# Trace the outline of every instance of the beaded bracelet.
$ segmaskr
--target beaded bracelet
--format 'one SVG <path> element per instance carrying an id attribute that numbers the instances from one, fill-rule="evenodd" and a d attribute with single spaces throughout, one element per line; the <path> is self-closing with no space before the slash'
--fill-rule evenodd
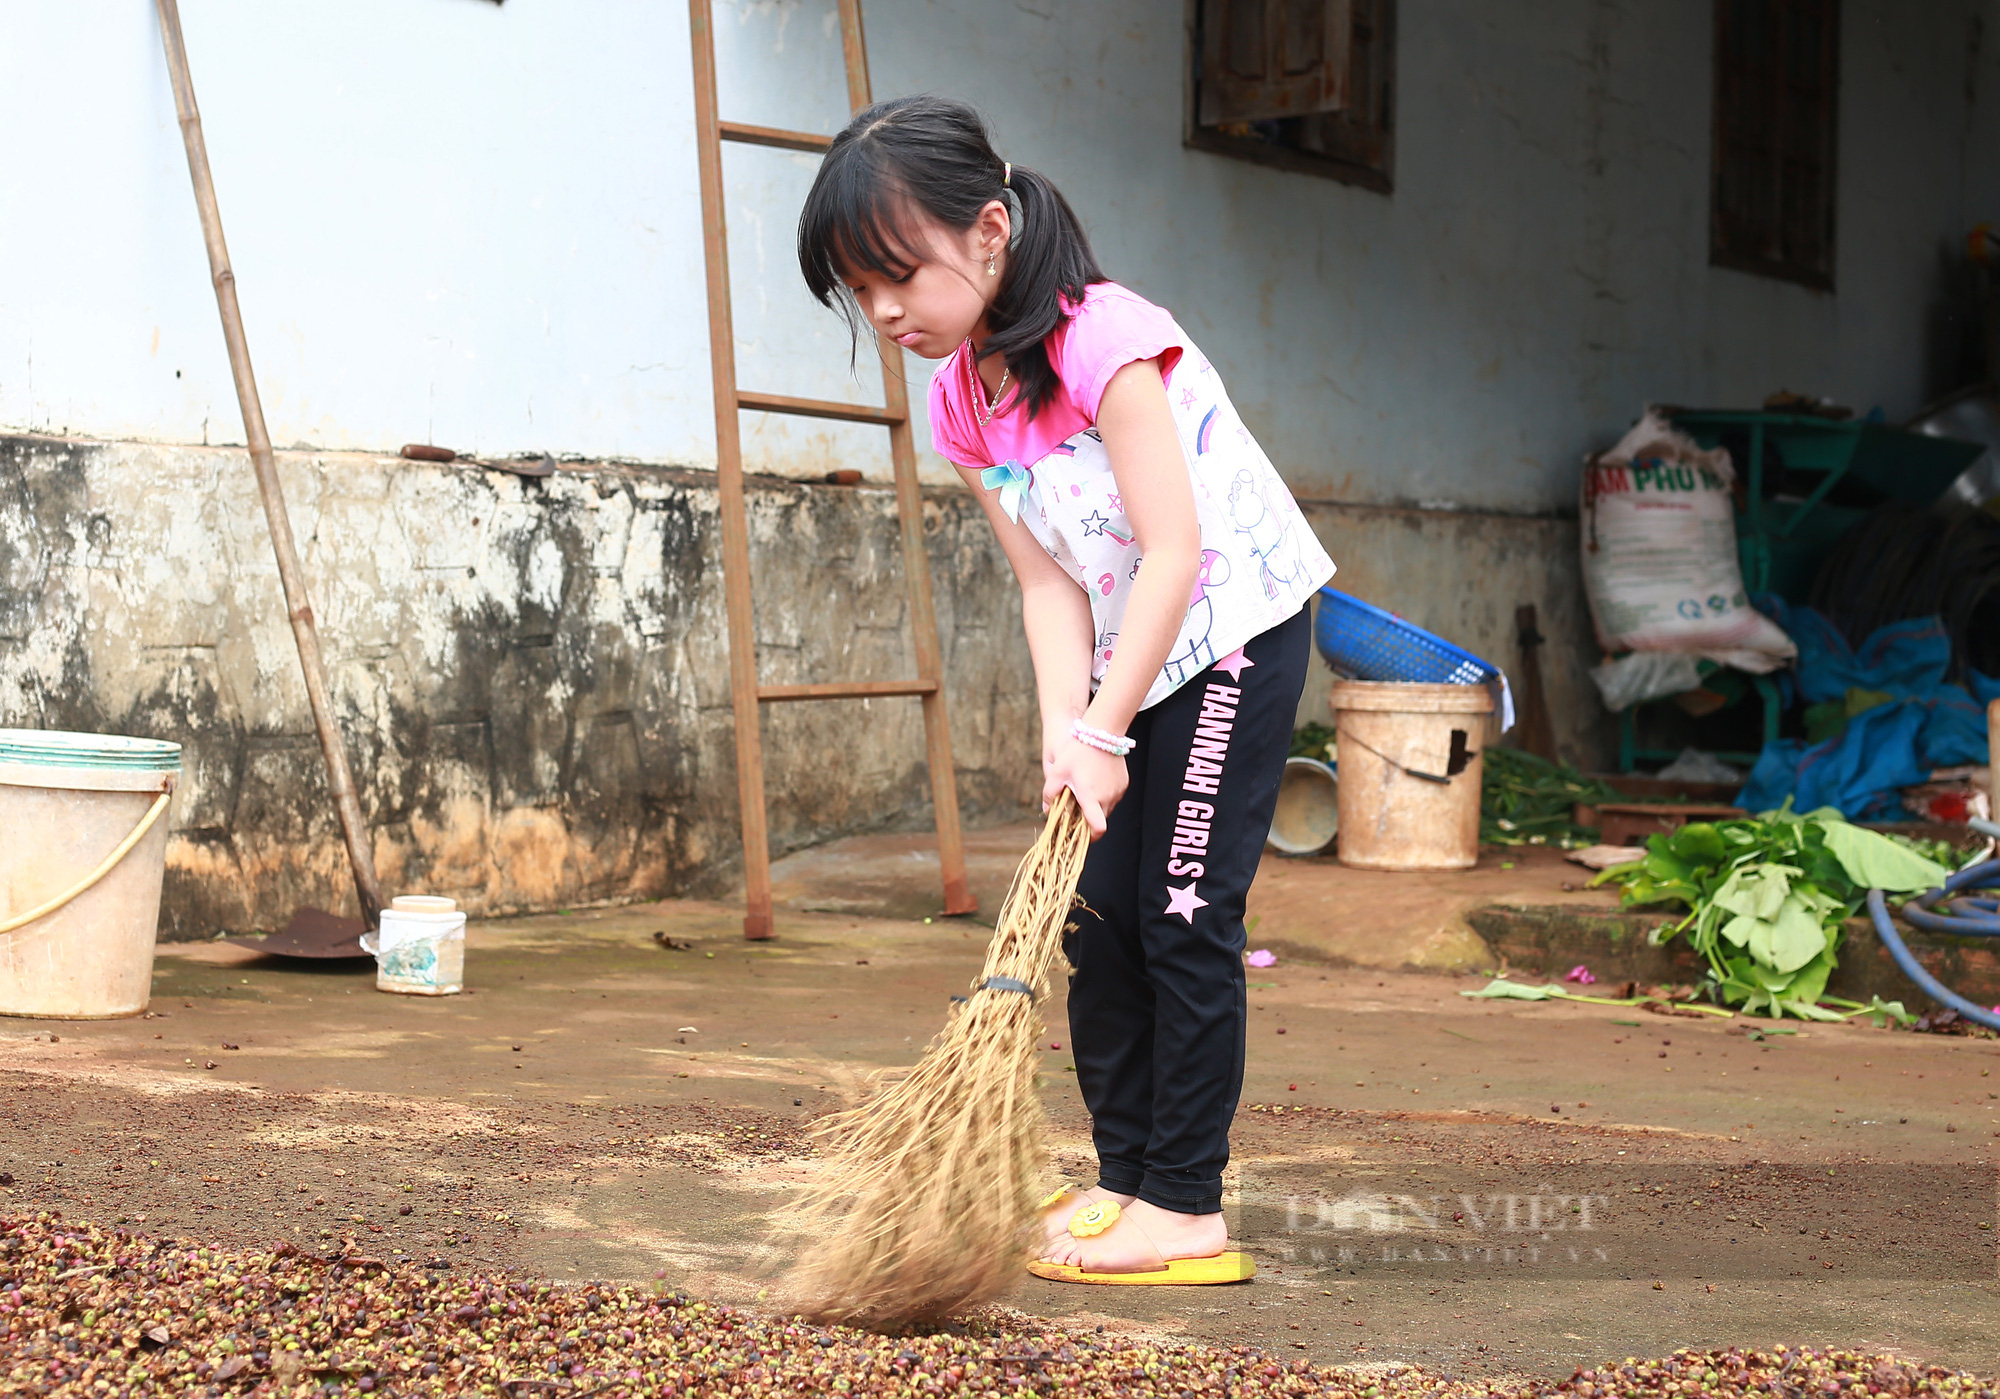
<path id="1" fill-rule="evenodd" d="M 1122 758 L 1130 754 L 1135 746 L 1135 741 L 1128 736 L 1113 734 L 1106 730 L 1087 725 L 1080 718 L 1073 720 L 1070 731 L 1072 737 L 1086 745 L 1108 754 Z"/>

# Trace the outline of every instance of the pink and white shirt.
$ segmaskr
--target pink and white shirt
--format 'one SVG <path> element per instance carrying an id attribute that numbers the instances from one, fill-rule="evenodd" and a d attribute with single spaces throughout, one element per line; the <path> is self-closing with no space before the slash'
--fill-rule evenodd
<path id="1" fill-rule="evenodd" d="M 1212 366 L 1167 312 L 1115 283 L 1096 283 L 1045 343 L 1060 384 L 1056 395 L 1032 420 L 1011 389 L 985 427 L 978 422 L 986 403 L 967 344 L 935 370 L 928 398 L 934 448 L 957 465 L 982 469 L 986 485 L 1089 595 L 1097 635 L 1092 664 L 1093 682 L 1101 681 L 1114 654 L 1127 598 L 1142 561 L 1095 418 L 1106 384 L 1125 364 L 1158 357 L 1195 497 L 1202 547 L 1201 565 L 1180 635 L 1140 707 L 1151 707 L 1211 664 L 1299 611 L 1336 570 L 1281 478 L 1239 418 Z"/>

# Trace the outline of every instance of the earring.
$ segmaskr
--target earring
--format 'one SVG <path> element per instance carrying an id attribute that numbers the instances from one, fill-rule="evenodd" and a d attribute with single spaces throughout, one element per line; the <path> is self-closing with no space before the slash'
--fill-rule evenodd
<path id="1" fill-rule="evenodd" d="M 996 252 L 989 252 L 986 262 L 986 272 L 988 276 L 997 276 L 997 269 L 995 264 Z"/>

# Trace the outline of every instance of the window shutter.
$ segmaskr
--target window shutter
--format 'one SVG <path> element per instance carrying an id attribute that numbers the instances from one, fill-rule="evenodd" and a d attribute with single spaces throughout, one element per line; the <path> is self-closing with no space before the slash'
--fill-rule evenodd
<path id="1" fill-rule="evenodd" d="M 1345 105 L 1352 21 L 1350 0 L 1204 0 L 1202 19 L 1203 48 L 1198 122 L 1205 126 L 1299 116 L 1341 110 Z"/>
<path id="2" fill-rule="evenodd" d="M 1839 0 L 1717 0 L 1715 86 L 1711 204 L 1711 262 L 1830 289 L 1834 263 L 1836 146 L 1839 75 Z"/>

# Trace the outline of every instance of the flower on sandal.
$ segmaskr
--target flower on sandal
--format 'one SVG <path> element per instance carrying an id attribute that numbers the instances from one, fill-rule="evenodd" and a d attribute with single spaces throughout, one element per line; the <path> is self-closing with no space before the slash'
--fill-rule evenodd
<path id="1" fill-rule="evenodd" d="M 1036 1207 L 1037 1212 L 1043 1211 L 1056 1204 L 1076 1188 L 1069 1183 L 1065 1182 L 1049 1193 Z"/>
<path id="2" fill-rule="evenodd" d="M 1105 1200 L 1092 1203 L 1077 1211 L 1070 1222 L 1068 1232 L 1076 1238 L 1088 1238 L 1103 1233 L 1114 1225 L 1121 1216 L 1121 1208 L 1115 1200 Z"/>

